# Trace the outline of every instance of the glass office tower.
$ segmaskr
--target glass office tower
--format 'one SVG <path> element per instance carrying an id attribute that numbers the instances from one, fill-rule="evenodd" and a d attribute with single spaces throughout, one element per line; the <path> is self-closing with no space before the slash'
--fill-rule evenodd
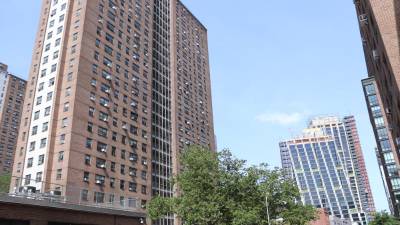
<path id="1" fill-rule="evenodd" d="M 358 136 L 356 130 L 352 130 L 349 125 L 351 118 L 354 122 L 354 117 L 347 117 L 343 119 L 336 117 L 320 117 L 312 120 L 307 128 L 300 137 L 285 141 L 280 143 L 280 147 L 283 169 L 287 172 L 287 176 L 295 180 L 299 188 L 301 195 L 301 199 L 304 204 L 312 205 L 318 208 L 325 208 L 330 214 L 340 218 L 349 219 L 354 223 L 362 225 L 367 223 L 371 214 L 374 210 L 373 201 L 366 172 L 361 169 L 365 165 L 359 144 L 353 144 L 358 142 Z M 367 179 L 360 179 L 363 175 Z"/>

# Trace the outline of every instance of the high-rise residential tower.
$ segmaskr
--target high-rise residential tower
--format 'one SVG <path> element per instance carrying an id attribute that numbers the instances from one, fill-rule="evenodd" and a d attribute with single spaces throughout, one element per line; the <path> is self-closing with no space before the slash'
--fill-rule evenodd
<path id="1" fill-rule="evenodd" d="M 13 75 L 8 72 L 8 67 L 6 64 L 0 63 L 0 174 L 7 174 L 11 173 L 12 169 L 13 160 L 16 148 L 18 131 L 20 123 L 24 97 L 25 93 L 26 81 Z"/>
<path id="2" fill-rule="evenodd" d="M 172 196 L 174 191 L 170 183 L 171 176 L 179 171 L 178 158 L 180 151 L 186 146 L 194 144 L 202 145 L 214 150 L 214 138 L 207 42 L 207 30 L 179 0 L 43 0 L 39 29 L 36 39 L 23 113 L 24 117 L 20 132 L 13 174 L 17 178 L 12 181 L 11 191 L 22 190 L 57 193 L 70 201 L 89 204 L 94 203 L 127 210 L 144 205 L 153 195 Z M 155 223 L 160 224 L 172 224 L 173 216 Z"/>
<path id="3" fill-rule="evenodd" d="M 357 13 L 362 40 L 369 79 L 363 81 L 364 88 L 367 98 L 371 121 L 373 126 L 377 141 L 378 151 L 383 160 L 385 156 L 393 158 L 386 160 L 382 164 L 394 215 L 400 218 L 400 177 L 398 173 L 400 157 L 398 149 L 400 142 L 400 90 L 399 86 L 400 76 L 400 35 L 399 31 L 400 17 L 400 1 L 394 0 L 354 0 Z M 387 136 L 384 141 L 379 135 Z M 370 90 L 377 90 L 371 94 Z"/>
<path id="4" fill-rule="evenodd" d="M 303 203 L 309 205 L 313 205 L 318 208 L 325 208 L 329 214 L 339 218 L 348 219 L 357 224 L 367 224 L 371 216 L 375 209 L 367 174 L 365 170 L 365 165 L 355 123 L 354 117 L 350 116 L 342 119 L 337 117 L 320 117 L 313 119 L 300 137 L 285 141 L 280 143 L 281 155 L 283 169 L 287 172 L 288 176 L 295 180 L 301 193 L 301 198 Z"/>

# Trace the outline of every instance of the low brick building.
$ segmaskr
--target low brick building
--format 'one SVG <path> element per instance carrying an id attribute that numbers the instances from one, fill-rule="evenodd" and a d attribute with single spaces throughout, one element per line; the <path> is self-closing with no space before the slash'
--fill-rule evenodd
<path id="1" fill-rule="evenodd" d="M 47 200 L 33 199 L 9 196 L 10 195 L 0 196 L 0 224 L 3 225 L 135 225 L 146 224 L 144 213 L 138 213 L 130 211 L 115 210 L 111 209 L 86 206 L 80 205 L 76 205 L 58 202 L 54 202 Z"/>

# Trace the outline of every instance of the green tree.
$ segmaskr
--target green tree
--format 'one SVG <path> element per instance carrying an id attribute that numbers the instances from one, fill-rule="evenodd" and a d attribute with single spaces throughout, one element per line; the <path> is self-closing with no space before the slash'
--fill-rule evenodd
<path id="1" fill-rule="evenodd" d="M 0 176 L 0 193 L 7 193 L 9 190 L 9 188 L 11 180 L 11 175 L 9 174 L 5 174 Z"/>
<path id="2" fill-rule="evenodd" d="M 368 224 L 370 225 L 400 225 L 400 221 L 398 220 L 394 217 L 390 215 L 387 212 L 383 211 L 385 212 L 377 213 L 376 213 L 374 217 L 375 217 L 373 221 Z"/>
<path id="3" fill-rule="evenodd" d="M 182 170 L 173 180 L 173 184 L 178 188 L 181 194 L 177 197 L 169 198 L 155 197 L 148 205 L 149 216 L 153 219 L 157 219 L 169 213 L 173 213 L 179 216 L 188 225 L 260 225 L 267 224 L 267 210 L 266 203 L 267 197 L 271 222 L 281 217 L 286 225 L 304 225 L 316 218 L 316 211 L 311 207 L 298 204 L 299 191 L 292 181 L 284 179 L 283 173 L 278 169 L 270 169 L 265 163 L 258 166 L 246 167 L 246 161 L 235 158 L 229 150 L 224 150 L 218 154 L 198 146 L 192 146 L 183 152 L 180 159 Z"/>

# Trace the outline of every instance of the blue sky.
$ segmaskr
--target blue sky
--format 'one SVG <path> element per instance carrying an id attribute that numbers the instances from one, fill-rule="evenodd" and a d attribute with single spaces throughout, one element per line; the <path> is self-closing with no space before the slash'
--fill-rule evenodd
<path id="1" fill-rule="evenodd" d="M 252 164 L 266 162 L 273 166 L 280 166 L 278 142 L 299 133 L 306 125 L 308 120 L 315 115 L 342 115 L 352 114 L 356 116 L 359 131 L 377 209 L 382 210 L 388 208 L 374 151 L 375 143 L 362 92 L 360 80 L 367 75 L 353 2 L 346 0 L 331 1 L 311 0 L 304 1 L 250 0 L 246 1 L 232 0 L 182 0 L 208 29 L 212 83 L 215 131 L 217 136 L 219 149 L 229 148 L 239 157 L 247 160 Z M 2 1 L 3 10 L 0 16 L 0 61 L 9 65 L 10 71 L 26 79 L 31 59 L 31 54 L 37 27 L 41 0 L 31 1 Z"/>

